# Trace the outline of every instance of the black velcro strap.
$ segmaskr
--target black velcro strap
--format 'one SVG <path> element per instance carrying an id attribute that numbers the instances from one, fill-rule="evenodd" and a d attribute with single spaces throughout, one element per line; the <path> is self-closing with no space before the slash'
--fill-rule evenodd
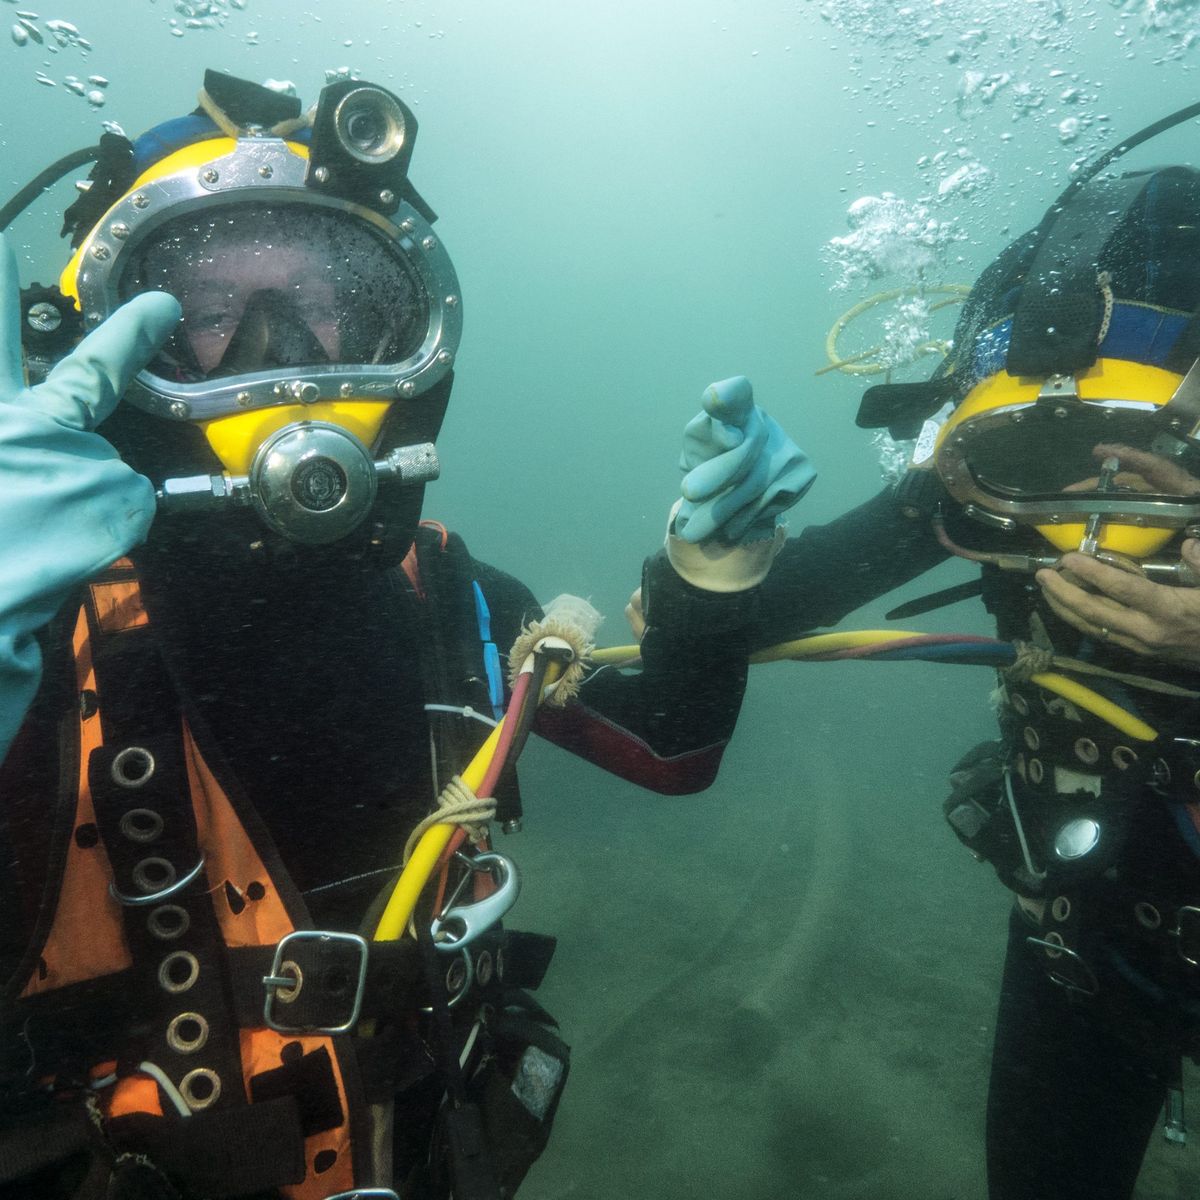
<path id="1" fill-rule="evenodd" d="M 139 1002 L 137 971 L 129 970 L 18 999 L 5 1007 L 0 1020 L 0 1116 L 5 1112 L 10 1084 L 18 1096 L 22 1091 L 17 1085 L 28 1085 L 33 1064 L 42 1075 L 81 1079 L 88 1068 L 97 1062 L 119 1058 L 127 1051 L 130 1033 L 144 1023 Z"/>
<path id="2" fill-rule="evenodd" d="M 20 1179 L 86 1148 L 88 1141 L 86 1119 L 80 1105 L 67 1107 L 56 1105 L 53 1110 L 40 1114 L 37 1121 L 22 1121 L 18 1126 L 0 1131 L 0 1184 Z"/>
<path id="3" fill-rule="evenodd" d="M 302 110 L 302 103 L 298 98 L 228 74 L 207 68 L 204 78 L 204 87 L 211 98 L 231 121 L 240 126 L 256 125 L 270 127 L 298 117 Z"/>
<path id="4" fill-rule="evenodd" d="M 505 963 L 503 981 L 506 988 L 525 990 L 536 990 L 540 985 L 556 950 L 557 940 L 551 936 L 535 933 L 506 930 L 503 952 Z"/>
<path id="5" fill-rule="evenodd" d="M 1070 374 L 1092 365 L 1096 361 L 1105 305 L 1096 279 L 1104 253 L 1129 211 L 1155 177 L 1151 173 L 1095 183 L 1081 190 L 1052 222 L 1028 270 L 1014 313 L 1006 367 L 1010 375 L 1027 376 Z"/>
<path id="6" fill-rule="evenodd" d="M 887 427 L 894 438 L 913 438 L 919 435 L 923 423 L 959 392 L 960 382 L 954 374 L 946 374 L 928 380 L 910 383 L 877 384 L 867 388 L 862 397 L 855 424 L 860 428 L 871 429 Z"/>
<path id="7" fill-rule="evenodd" d="M 252 1076 L 249 1083 L 253 1105 L 290 1096 L 297 1101 L 301 1128 L 306 1137 L 338 1126 L 343 1122 L 344 1116 L 328 1050 L 323 1046 L 306 1054 L 298 1053 L 279 1067 Z"/>
<path id="8" fill-rule="evenodd" d="M 642 578 L 642 598 L 647 625 L 659 629 L 669 629 L 680 638 L 717 637 L 742 631 L 754 624 L 761 603 L 759 589 L 755 586 L 740 592 L 718 593 L 697 587 L 683 579 L 672 566 L 664 549 L 644 560 Z"/>
<path id="9" fill-rule="evenodd" d="M 368 1103 L 387 1102 L 431 1077 L 437 1067 L 414 1023 L 404 1022 L 386 1026 L 373 1037 L 356 1039 L 354 1044 L 364 1093 Z"/>
<path id="10" fill-rule="evenodd" d="M 112 1143 L 146 1154 L 157 1167 L 181 1184 L 186 1194 L 206 1197 L 247 1196 L 303 1181 L 306 1169 L 300 1105 L 292 1095 L 225 1109 L 216 1108 L 194 1113 L 186 1119 L 133 1114 L 111 1120 L 106 1127 Z"/>

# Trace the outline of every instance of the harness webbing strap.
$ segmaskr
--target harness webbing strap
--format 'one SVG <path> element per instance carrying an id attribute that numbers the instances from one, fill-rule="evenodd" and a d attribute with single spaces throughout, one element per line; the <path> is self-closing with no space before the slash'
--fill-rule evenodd
<path id="1" fill-rule="evenodd" d="M 75 753 L 78 764 L 73 822 L 67 837 L 65 857 L 54 916 L 42 946 L 38 964 L 22 991 L 23 997 L 47 992 L 128 968 L 132 962 L 117 905 L 97 901 L 98 896 L 106 899 L 113 872 L 104 847 L 99 843 L 88 769 L 91 754 L 104 742 L 98 703 L 98 686 L 86 606 L 79 610 L 73 634 L 76 688 L 79 700 Z"/>

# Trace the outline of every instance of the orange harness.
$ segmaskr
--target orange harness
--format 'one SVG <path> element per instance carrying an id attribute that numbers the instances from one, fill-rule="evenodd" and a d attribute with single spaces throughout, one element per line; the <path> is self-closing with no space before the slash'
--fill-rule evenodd
<path id="1" fill-rule="evenodd" d="M 316 930 L 272 839 L 172 678 L 131 564 L 123 560 L 89 586 L 74 620 L 72 678 L 48 670 L 44 706 L 30 718 L 27 748 L 4 763 L 4 802 L 24 834 L 16 857 L 27 894 L 42 883 L 32 942 L 0 1008 L 0 1114 L 19 1114 L 0 1134 L 0 1183 L 60 1164 L 88 1142 L 120 1190 L 120 1171 L 157 1172 L 162 1195 L 221 1197 L 280 1193 L 296 1200 L 347 1200 L 350 1194 L 393 1199 L 391 1112 L 410 1111 L 430 1157 L 400 1136 L 401 1173 L 429 1169 L 461 1196 L 492 1195 L 469 1182 L 490 1174 L 492 1127 L 484 1136 L 479 1106 L 485 1087 L 490 1121 L 514 1132 L 522 1153 L 507 1152 L 499 1167 L 515 1185 L 544 1143 L 569 1055 L 524 991 L 537 988 L 553 953 L 554 939 L 494 927 L 449 960 L 412 940 L 368 943 L 351 935 Z M 423 694 L 479 710 L 488 705 L 486 641 L 473 625 L 479 590 L 465 546 L 442 530 L 425 528 L 402 568 L 416 602 Z M 552 1104 L 533 1110 L 497 1063 L 516 1064 L 531 1043 L 561 1063 Z M 430 728 L 439 778 L 473 754 L 484 735 L 465 723 L 441 722 Z M 476 1037 L 478 1013 L 491 1014 L 476 1047 L 498 1038 L 508 1047 L 503 1060 L 481 1050 L 469 1081 L 461 1071 L 459 1037 Z M 54 719 L 61 727 L 57 805 L 46 804 L 54 760 L 40 749 Z M 519 790 L 511 774 L 496 789 L 498 806 L 519 817 Z M 453 1101 L 426 1112 L 435 1077 Z M 93 1119 L 75 1121 L 81 1093 Z"/>
<path id="2" fill-rule="evenodd" d="M 207 1125 L 219 1145 L 257 1128 L 263 1138 L 291 1128 L 293 1148 L 282 1177 L 259 1181 L 297 1200 L 318 1200 L 367 1185 L 366 1156 L 351 1139 L 352 1113 L 366 1114 L 351 1040 L 342 1034 L 289 1028 L 288 1008 L 306 989 L 305 973 L 326 968 L 333 950 L 348 1017 L 354 996 L 356 947 L 334 945 L 317 933 L 288 944 L 298 953 L 271 951 L 308 924 L 302 905 L 257 827 L 255 815 L 232 801 L 201 752 L 186 717 L 171 719 L 173 746 L 150 738 L 109 740 L 104 733 L 107 698 L 96 670 L 98 655 L 119 652 L 122 640 L 147 636 L 148 619 L 131 566 L 123 561 L 89 588 L 74 630 L 75 683 L 81 699 L 75 729 L 74 817 L 61 878 L 38 958 L 21 994 L 22 1001 L 85 994 L 91 987 L 128 981 L 144 1004 L 136 1011 L 137 1045 L 159 1048 L 155 1060 L 91 1063 L 92 1085 L 106 1129 L 119 1151 L 126 1144 L 122 1131 L 173 1126 L 172 1134 L 197 1134 Z M 228 966 L 239 955 L 276 977 L 261 984 L 266 1015 L 244 1006 L 230 1017 Z M 324 1074 L 318 1116 L 288 1092 L 288 1072 L 297 1077 Z M 299 952 L 311 952 L 307 969 Z"/>

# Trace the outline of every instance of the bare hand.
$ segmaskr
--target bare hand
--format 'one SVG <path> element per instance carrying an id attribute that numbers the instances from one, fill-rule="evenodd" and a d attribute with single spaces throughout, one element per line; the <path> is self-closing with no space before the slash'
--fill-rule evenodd
<path id="1" fill-rule="evenodd" d="M 1200 667 L 1200 589 L 1159 584 L 1108 565 L 1087 555 L 1072 553 L 1063 557 L 1060 566 L 1096 592 L 1089 592 L 1069 581 L 1059 570 L 1041 569 L 1035 576 L 1051 609 L 1061 618 L 1090 637 L 1125 648 L 1137 654 L 1177 664 Z M 1200 572 L 1200 542 L 1190 538 L 1183 543 L 1182 554 L 1185 561 Z"/>

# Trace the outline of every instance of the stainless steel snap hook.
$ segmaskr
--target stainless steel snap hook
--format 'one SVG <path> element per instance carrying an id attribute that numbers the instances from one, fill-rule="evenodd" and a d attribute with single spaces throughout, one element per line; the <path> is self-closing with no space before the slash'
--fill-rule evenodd
<path id="1" fill-rule="evenodd" d="M 519 875 L 514 863 L 505 856 L 494 852 L 484 852 L 467 861 L 473 871 L 492 871 L 497 877 L 497 890 L 491 895 L 477 902 L 457 905 L 452 897 L 450 906 L 431 923 L 432 941 L 439 951 L 453 953 L 468 945 L 493 928 L 509 911 L 519 895 L 520 885 Z"/>

